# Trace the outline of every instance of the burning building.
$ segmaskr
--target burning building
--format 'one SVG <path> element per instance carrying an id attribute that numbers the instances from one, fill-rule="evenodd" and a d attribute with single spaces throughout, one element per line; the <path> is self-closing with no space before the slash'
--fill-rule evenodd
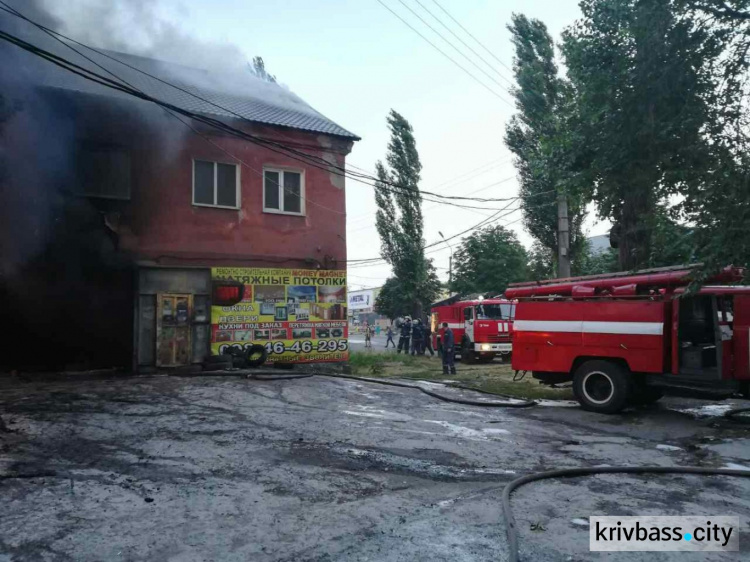
<path id="1" fill-rule="evenodd" d="M 2 366 L 47 368 L 115 366 L 140 369 L 200 362 L 220 336 L 227 342 L 228 327 L 291 335 L 292 330 L 278 322 L 265 327 L 260 309 L 274 303 L 247 302 L 252 318 L 226 311 L 220 320 L 212 319 L 212 282 L 220 268 L 236 272 L 289 272 L 289 286 L 302 287 L 319 273 L 346 269 L 344 160 L 358 137 L 322 115 L 284 87 L 246 72 L 228 73 L 186 66 L 119 52 L 92 50 L 61 39 L 7 13 L 0 17 L 0 29 L 21 41 L 0 46 L 4 64 L 0 72 L 0 184 L 4 196 L 0 212 L 0 306 L 7 329 Z M 272 310 L 273 320 L 309 317 L 311 310 L 322 318 L 346 317 L 341 305 L 299 301 L 292 296 L 282 311 Z M 307 294 L 300 287 L 289 294 Z M 92 80 L 90 72 L 107 80 Z"/>

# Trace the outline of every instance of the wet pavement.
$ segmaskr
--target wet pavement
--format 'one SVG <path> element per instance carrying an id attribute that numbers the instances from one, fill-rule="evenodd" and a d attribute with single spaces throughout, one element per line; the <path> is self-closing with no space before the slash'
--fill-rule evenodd
<path id="1" fill-rule="evenodd" d="M 380 336 L 372 336 L 371 347 L 372 352 L 377 353 L 395 353 L 395 348 L 389 344 L 388 348 L 385 347 L 387 340 L 387 338 L 382 332 Z M 350 349 L 353 351 L 364 351 L 369 348 L 365 348 L 365 337 L 363 333 L 350 333 L 349 339 Z M 395 345 L 398 345 L 398 336 L 394 335 L 394 341 Z"/>
<path id="2" fill-rule="evenodd" d="M 88 560 L 419 561 L 502 561 L 508 557 L 500 500 L 503 486 L 518 475 L 557 468 L 604 465 L 645 465 L 750 468 L 750 429 L 720 418 L 727 407 L 749 405 L 745 400 L 717 403 L 669 398 L 655 408 L 606 417 L 584 412 L 571 403 L 550 403 L 528 410 L 503 410 L 444 403 L 412 390 L 323 377 L 278 381 L 258 381 L 235 377 L 155 377 L 92 381 L 26 382 L 0 377 L 0 411 L 11 432 L 0 434 L 0 560 Z M 606 555 L 589 552 L 586 519 L 592 515 L 740 515 L 741 524 L 740 553 L 618 553 L 614 560 L 750 560 L 750 479 L 722 477 L 609 475 L 529 484 L 514 494 L 513 504 L 520 531 L 522 561 L 602 560 Z M 444 393 L 476 399 L 476 394 L 446 389 Z"/>

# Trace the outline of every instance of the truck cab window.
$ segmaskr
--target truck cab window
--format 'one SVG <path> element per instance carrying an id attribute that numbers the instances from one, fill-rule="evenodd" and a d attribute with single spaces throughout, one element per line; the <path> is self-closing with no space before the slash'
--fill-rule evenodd
<path id="1" fill-rule="evenodd" d="M 468 307 L 464 309 L 464 319 L 468 321 L 473 319 L 473 312 L 474 312 L 472 307 Z"/>

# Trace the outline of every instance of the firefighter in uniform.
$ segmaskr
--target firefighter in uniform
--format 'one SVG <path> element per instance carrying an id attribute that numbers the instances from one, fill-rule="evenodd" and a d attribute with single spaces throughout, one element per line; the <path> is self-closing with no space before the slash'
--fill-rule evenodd
<path id="1" fill-rule="evenodd" d="M 435 355 L 432 345 L 432 331 L 429 322 L 428 322 L 423 325 L 424 338 L 423 336 L 423 343 L 421 351 L 421 355 L 425 355 L 428 350 L 431 356 Z"/>
<path id="2" fill-rule="evenodd" d="M 400 334 L 397 351 L 400 354 L 403 349 L 407 355 L 410 350 L 409 348 L 410 338 L 412 327 L 411 318 L 408 316 L 406 316 L 400 327 Z"/>
<path id="3" fill-rule="evenodd" d="M 412 330 L 411 355 L 416 355 L 420 353 L 421 348 L 422 344 L 423 332 L 423 328 L 421 324 L 421 320 L 418 318 L 414 320 Z"/>
<path id="4" fill-rule="evenodd" d="M 449 327 L 447 321 L 442 324 L 444 331 L 442 341 L 442 354 L 443 374 L 456 374 L 456 370 L 454 360 L 454 355 L 455 351 L 454 349 L 455 343 L 454 334 L 451 328 Z"/>

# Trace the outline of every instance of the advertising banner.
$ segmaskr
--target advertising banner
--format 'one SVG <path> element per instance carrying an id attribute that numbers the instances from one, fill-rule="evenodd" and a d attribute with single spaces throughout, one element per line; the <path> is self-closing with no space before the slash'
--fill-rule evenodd
<path id="1" fill-rule="evenodd" d="M 366 290 L 352 291 L 348 293 L 348 306 L 350 310 L 363 310 L 372 309 L 374 305 L 374 292 L 371 288 Z"/>
<path id="2" fill-rule="evenodd" d="M 211 349 L 213 354 L 222 354 L 227 347 L 247 348 L 252 344 L 263 344 L 268 352 L 268 362 L 300 363 L 348 361 L 348 330 L 346 300 L 346 272 L 342 270 L 314 270 L 247 268 L 221 268 L 212 268 L 212 280 L 230 280 L 244 284 L 244 297 L 240 303 L 230 307 L 212 306 L 211 317 Z"/>

